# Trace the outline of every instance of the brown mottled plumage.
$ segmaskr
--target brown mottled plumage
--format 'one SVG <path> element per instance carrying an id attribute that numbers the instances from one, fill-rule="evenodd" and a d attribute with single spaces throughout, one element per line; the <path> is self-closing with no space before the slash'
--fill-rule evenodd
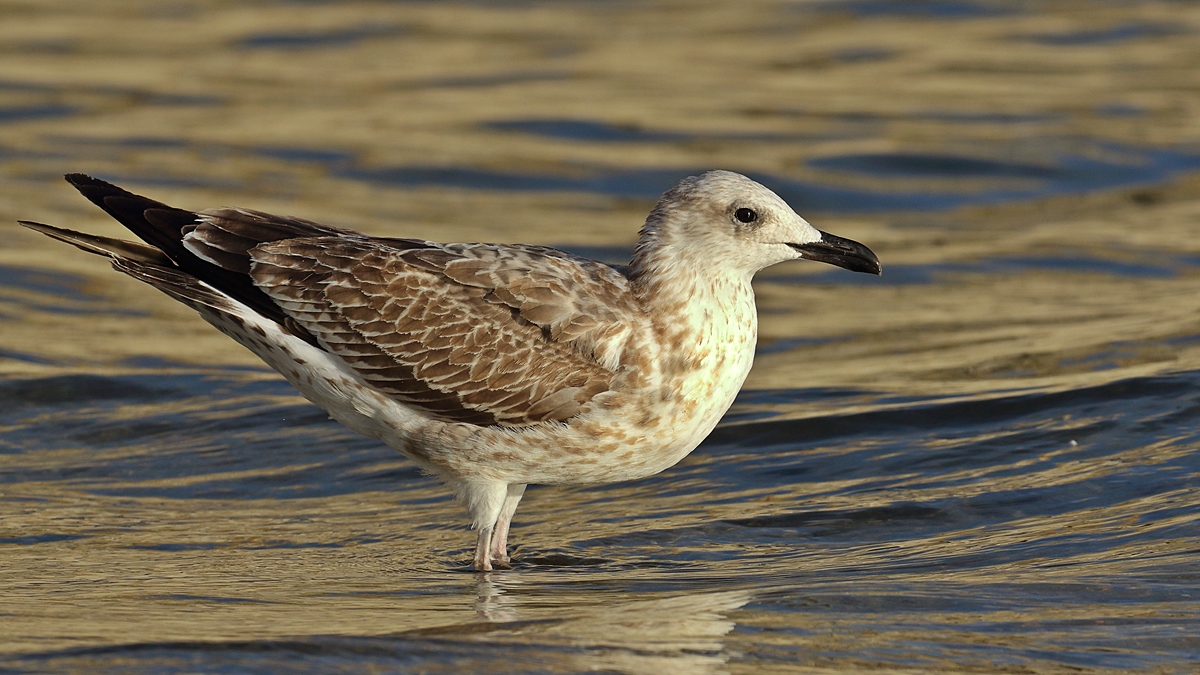
<path id="1" fill-rule="evenodd" d="M 627 292 L 628 282 L 613 270 L 596 263 L 526 253 L 519 248 L 504 257 L 499 246 L 426 245 L 422 248 L 398 249 L 378 240 L 317 238 L 271 242 L 250 253 L 254 283 L 330 351 L 340 357 L 374 387 L 443 420 L 480 424 L 522 425 L 573 418 L 594 395 L 608 390 L 614 372 L 601 364 L 593 347 L 608 344 L 601 339 L 621 330 L 622 320 L 633 312 L 631 305 L 606 308 L 604 323 L 580 310 L 581 300 Z"/>
<path id="2" fill-rule="evenodd" d="M 197 310 L 204 319 L 257 354 L 314 402 L 353 430 L 382 440 L 450 484 L 465 502 L 479 532 L 474 565 L 482 571 L 507 562 L 506 539 L 511 518 L 528 483 L 594 483 L 645 477 L 673 465 L 700 443 L 728 408 L 750 369 L 756 338 L 756 317 L 750 279 L 758 269 L 788 259 L 809 258 L 864 272 L 879 273 L 878 259 L 862 245 L 815 230 L 769 190 L 739 174 L 717 171 L 686 179 L 663 196 L 644 224 L 630 267 L 619 269 L 545 247 L 490 244 L 443 244 L 411 239 L 372 237 L 295 218 L 239 209 L 217 209 L 195 213 L 170 207 L 82 174 L 68 174 L 67 180 L 146 243 L 127 242 L 24 221 L 24 225 L 88 251 L 111 257 L 115 268 L 156 287 Z"/>

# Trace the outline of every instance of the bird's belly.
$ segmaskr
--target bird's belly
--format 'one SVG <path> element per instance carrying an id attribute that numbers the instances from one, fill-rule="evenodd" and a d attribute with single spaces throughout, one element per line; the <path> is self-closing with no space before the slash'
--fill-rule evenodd
<path id="1" fill-rule="evenodd" d="M 608 401 L 567 422 L 508 429 L 492 427 L 477 430 L 470 450 L 438 459 L 453 464 L 452 473 L 492 471 L 487 477 L 514 483 L 553 484 L 594 484 L 638 479 L 661 472 L 682 460 L 708 436 L 732 403 L 748 371 L 750 363 L 739 363 L 706 376 L 688 377 L 631 390 L 615 392 Z"/>
<path id="2" fill-rule="evenodd" d="M 594 484 L 638 479 L 658 473 L 679 462 L 706 438 L 729 407 L 749 369 L 749 363 L 652 383 L 633 389 L 613 392 L 609 400 L 566 422 L 549 422 L 524 427 L 480 426 L 433 420 L 371 389 L 328 354 L 278 330 L 278 326 L 248 316 L 236 320 L 202 311 L 204 318 L 261 357 L 308 398 L 354 431 L 380 440 L 417 462 L 423 469 L 452 480 L 480 479 L 532 484 Z"/>

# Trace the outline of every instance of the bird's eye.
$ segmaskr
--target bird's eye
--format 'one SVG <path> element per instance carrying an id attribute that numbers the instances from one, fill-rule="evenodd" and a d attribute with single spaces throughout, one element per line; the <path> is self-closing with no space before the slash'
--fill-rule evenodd
<path id="1" fill-rule="evenodd" d="M 758 218 L 758 214 L 753 209 L 742 207 L 744 208 L 739 208 L 733 213 L 736 220 L 744 224 L 749 224 L 755 222 Z"/>

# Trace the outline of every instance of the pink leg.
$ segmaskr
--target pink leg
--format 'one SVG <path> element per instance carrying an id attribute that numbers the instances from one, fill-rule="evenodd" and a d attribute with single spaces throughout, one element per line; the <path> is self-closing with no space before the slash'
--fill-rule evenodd
<path id="1" fill-rule="evenodd" d="M 490 548 L 495 524 L 503 508 L 508 492 L 508 486 L 504 482 L 479 480 L 462 482 L 455 485 L 455 489 L 458 495 L 466 504 L 468 513 L 472 516 L 472 525 L 479 531 L 473 564 L 476 571 L 489 571 L 493 570 Z"/>
<path id="2" fill-rule="evenodd" d="M 507 538 L 509 531 L 512 517 L 516 510 L 526 488 L 525 484 L 513 484 L 508 486 L 506 499 L 491 534 L 491 538 L 489 555 L 492 561 L 506 567 L 510 564 L 510 559 L 507 553 Z"/>
<path id="3" fill-rule="evenodd" d="M 491 561 L 489 548 L 492 540 L 493 529 L 489 527 L 487 528 L 479 528 L 477 544 L 475 551 L 474 562 L 474 569 L 477 571 L 492 571 L 493 567 Z"/>

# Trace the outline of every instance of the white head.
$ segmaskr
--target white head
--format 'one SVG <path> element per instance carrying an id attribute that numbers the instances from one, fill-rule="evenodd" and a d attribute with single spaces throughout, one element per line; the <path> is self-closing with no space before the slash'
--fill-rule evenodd
<path id="1" fill-rule="evenodd" d="M 646 260 L 667 253 L 674 262 L 686 259 L 699 266 L 715 266 L 749 276 L 763 268 L 783 261 L 804 258 L 826 262 L 853 270 L 878 274 L 881 270 L 877 257 L 863 245 L 822 232 L 797 215 L 778 195 L 755 181 L 734 172 L 715 170 L 683 180 L 663 195 L 644 225 L 634 259 L 633 268 L 661 266 L 666 260 Z"/>

